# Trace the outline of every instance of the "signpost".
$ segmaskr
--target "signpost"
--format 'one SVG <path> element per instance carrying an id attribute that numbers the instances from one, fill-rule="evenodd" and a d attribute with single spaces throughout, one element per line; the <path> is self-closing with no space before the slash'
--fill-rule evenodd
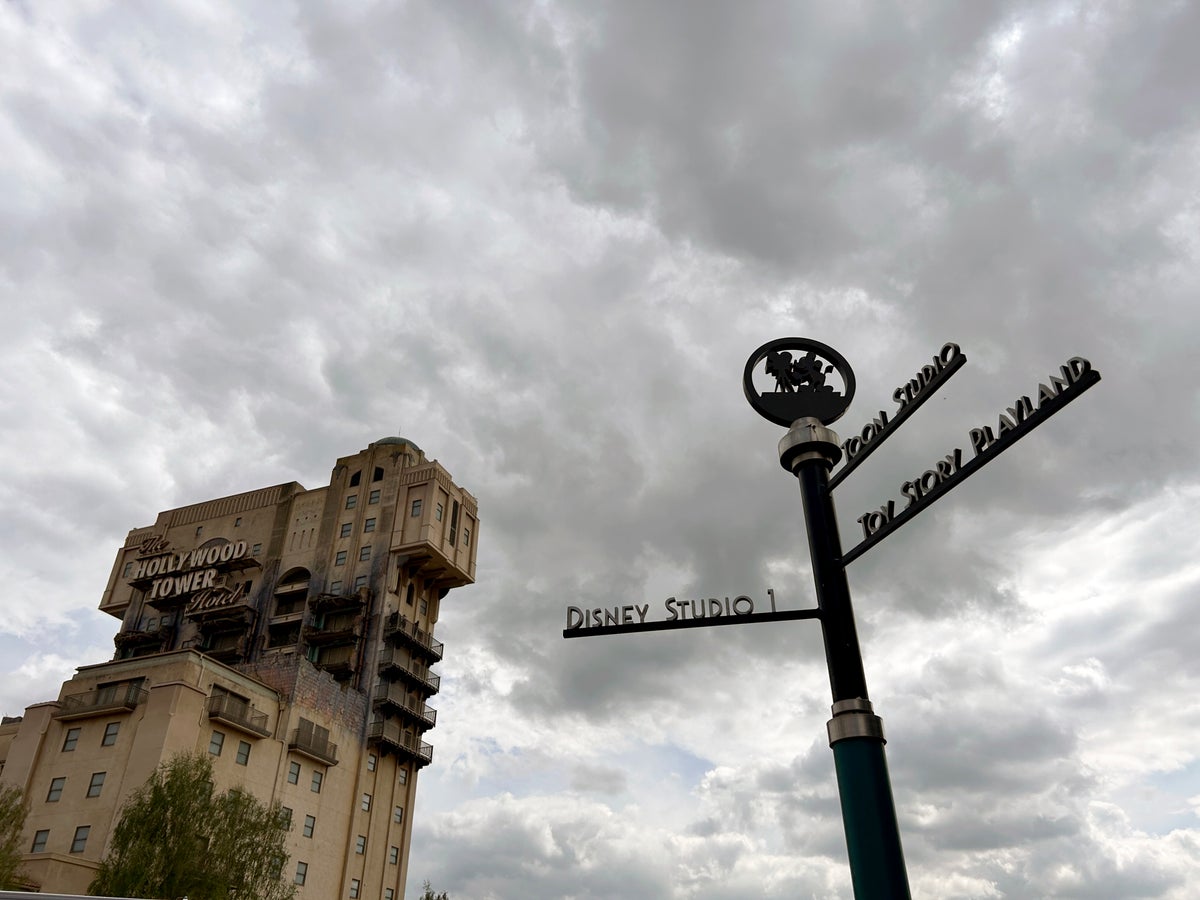
<path id="1" fill-rule="evenodd" d="M 906 383 L 892 393 L 898 408 L 890 417 L 883 411 L 844 443 L 829 427 L 845 413 L 854 397 L 856 381 L 850 365 L 834 348 L 807 338 L 783 338 L 766 343 L 752 354 L 744 369 L 743 388 L 750 405 L 767 419 L 788 429 L 778 446 L 781 465 L 799 480 L 818 606 L 811 609 L 776 611 L 774 591 L 768 590 L 771 612 L 755 612 L 755 602 L 748 596 L 665 602 L 666 619 L 646 619 L 650 604 L 591 609 L 568 607 L 565 638 L 671 629 L 815 618 L 821 623 L 833 703 L 827 731 L 834 758 L 855 898 L 862 900 L 908 900 L 910 894 L 885 755 L 883 725 L 869 700 L 845 567 L 1101 380 L 1086 358 L 1074 357 L 1037 387 L 1036 396 L 1022 395 L 991 424 L 969 429 L 970 459 L 958 447 L 899 489 L 907 504 L 899 510 L 894 499 L 858 517 L 863 540 L 843 553 L 831 491 L 967 361 L 957 344 L 948 343 Z M 847 462 L 833 478 L 829 473 L 844 456 Z"/>

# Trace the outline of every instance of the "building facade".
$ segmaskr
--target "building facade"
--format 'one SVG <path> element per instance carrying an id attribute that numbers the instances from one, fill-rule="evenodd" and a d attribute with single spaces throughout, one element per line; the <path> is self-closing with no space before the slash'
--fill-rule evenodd
<path id="1" fill-rule="evenodd" d="M 23 788 L 28 803 L 26 871 L 43 890 L 83 893 L 92 880 L 125 800 L 162 763 L 181 751 L 210 753 L 219 790 L 240 783 L 265 802 L 278 801 L 292 816 L 289 871 L 304 897 L 400 900 L 404 895 L 417 775 L 434 754 L 424 737 L 437 721 L 429 702 L 441 679 L 430 668 L 442 658 L 442 644 L 433 637 L 441 602 L 450 589 L 474 582 L 478 524 L 477 502 L 411 441 L 393 436 L 336 462 L 329 485 L 309 491 L 292 482 L 162 512 L 153 525 L 131 530 L 115 561 L 99 608 L 121 620 L 114 660 L 80 668 L 54 701 L 35 704 L 0 726 L 0 780 Z"/>

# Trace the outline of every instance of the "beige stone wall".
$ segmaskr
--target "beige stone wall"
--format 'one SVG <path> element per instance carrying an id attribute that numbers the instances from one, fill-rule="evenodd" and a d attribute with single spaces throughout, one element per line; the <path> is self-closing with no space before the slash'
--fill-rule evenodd
<path id="1" fill-rule="evenodd" d="M 60 720 L 62 701 L 28 708 L 22 722 L 4 726 L 0 744 L 4 751 L 3 781 L 23 787 L 31 805 L 23 842 L 31 847 L 36 831 L 50 831 L 44 852 L 26 854 L 27 869 L 37 881 L 56 890 L 84 893 L 104 852 L 123 803 L 161 764 L 178 752 L 211 752 L 217 789 L 240 785 L 267 802 L 275 800 L 292 810 L 289 872 L 294 874 L 298 860 L 309 864 L 302 896 L 339 897 L 354 877 L 381 897 L 383 887 L 392 887 L 400 898 L 412 778 L 400 785 L 395 760 L 363 747 L 368 699 L 300 660 L 263 669 L 279 687 L 292 686 L 291 701 L 270 684 L 214 662 L 191 650 L 161 656 L 88 667 L 63 687 L 63 698 L 133 674 L 145 678 L 146 698 L 131 711 Z M 209 716 L 208 701 L 215 686 L 249 698 L 256 711 L 266 713 L 268 736 L 261 736 Z M 335 766 L 287 746 L 303 718 L 329 730 L 329 739 L 338 746 Z M 70 851 L 77 827 L 91 827 L 83 852 Z M 87 797 L 94 773 L 106 773 L 97 796 Z M 115 739 L 106 747 L 103 739 L 110 725 L 117 725 Z M 394 823 L 396 806 L 406 808 L 402 823 Z M 55 779 L 65 779 L 53 796 L 49 794 Z M 68 749 L 63 749 L 68 732 L 76 729 Z M 370 810 L 363 810 L 363 795 L 370 795 Z M 311 837 L 305 833 L 308 816 L 313 820 Z M 390 863 L 392 846 L 397 847 L 397 864 Z M 363 853 L 358 853 L 358 835 L 364 836 Z"/>

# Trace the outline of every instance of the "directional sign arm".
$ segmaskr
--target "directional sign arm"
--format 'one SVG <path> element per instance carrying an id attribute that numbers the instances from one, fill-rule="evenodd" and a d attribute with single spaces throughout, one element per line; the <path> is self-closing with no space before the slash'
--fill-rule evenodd
<path id="1" fill-rule="evenodd" d="M 964 465 L 952 476 L 941 481 L 934 487 L 923 493 L 920 501 L 912 503 L 843 555 L 842 562 L 846 566 L 877 544 L 966 479 L 975 473 L 1072 401 L 1101 380 L 1100 373 L 1090 368 L 1071 386 L 1070 392 L 1066 391 L 1039 407 L 1036 417 L 1026 419 L 1007 431 L 983 452 Z"/>
<path id="2" fill-rule="evenodd" d="M 847 456 L 847 460 L 841 469 L 829 478 L 829 490 L 834 489 L 859 465 L 898 429 L 900 425 L 928 399 L 942 387 L 947 380 L 965 364 L 966 356 L 959 351 L 952 358 L 949 363 L 931 379 L 914 399 L 906 404 L 891 418 L 883 429 L 876 432 L 872 440 L 864 445 L 853 457 Z"/>
<path id="3" fill-rule="evenodd" d="M 819 618 L 821 614 L 819 609 L 804 609 L 763 613 L 757 613 L 709 618 L 702 617 L 689 619 L 642 622 L 596 627 L 581 627 L 564 629 L 563 638 L 573 638 L 702 627 L 710 627 Z"/>

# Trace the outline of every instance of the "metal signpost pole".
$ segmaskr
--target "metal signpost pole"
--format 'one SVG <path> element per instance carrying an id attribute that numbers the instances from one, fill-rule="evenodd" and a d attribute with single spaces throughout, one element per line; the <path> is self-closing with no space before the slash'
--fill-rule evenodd
<path id="1" fill-rule="evenodd" d="M 834 758 L 854 893 L 859 900 L 909 900 L 910 894 L 885 756 L 882 722 L 874 713 L 868 696 L 828 474 L 843 455 L 837 435 L 828 427 L 848 410 L 856 388 L 853 370 L 842 355 L 823 343 L 802 338 L 784 338 L 764 344 L 748 359 L 742 384 L 749 403 L 766 419 L 789 428 L 779 444 L 780 464 L 799 480 L 833 701 L 828 733 Z M 753 381 L 760 362 L 765 375 L 774 378 L 774 387 L 760 391 Z M 841 392 L 827 381 L 834 373 L 842 380 Z"/>
<path id="2" fill-rule="evenodd" d="M 856 898 L 910 898 L 909 888 L 885 754 L 882 724 L 869 701 L 831 492 L 828 474 L 842 456 L 837 435 L 815 418 L 803 418 L 794 423 L 779 445 L 781 464 L 799 479 L 833 701 L 833 716 L 827 727 L 834 758 L 854 892 Z"/>

